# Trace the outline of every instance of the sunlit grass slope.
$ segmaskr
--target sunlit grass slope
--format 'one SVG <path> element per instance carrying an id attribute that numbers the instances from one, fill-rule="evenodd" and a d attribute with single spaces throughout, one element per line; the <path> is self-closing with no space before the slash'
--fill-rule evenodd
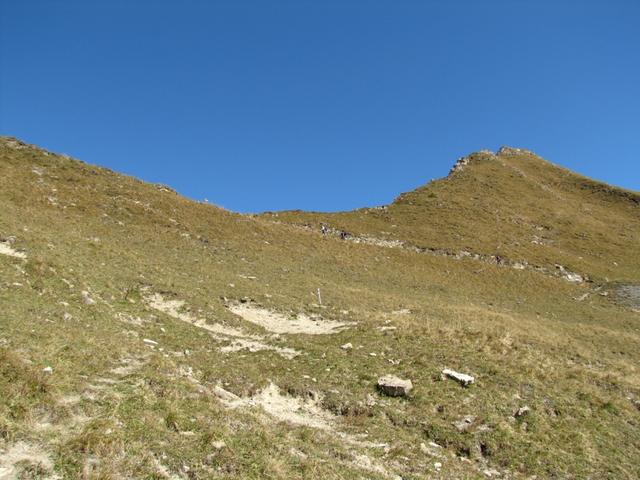
<path id="1" fill-rule="evenodd" d="M 188 200 L 164 186 L 148 184 L 4 137 L 0 144 L 0 475 L 28 478 L 406 478 L 636 478 L 640 461 L 640 315 L 631 304 L 616 304 L 615 286 L 638 283 L 640 268 L 638 195 L 602 185 L 552 165 L 527 152 L 477 153 L 463 170 L 402 196 L 387 208 L 332 214 L 294 212 L 249 217 Z M 345 327 L 323 334 L 274 332 L 234 314 L 228 307 L 240 302 L 258 312 L 267 310 L 290 321 L 341 322 Z M 376 388 L 377 378 L 388 373 L 412 380 L 414 388 L 408 397 L 386 398 Z M 412 247 L 504 257 L 549 269 L 520 269 L 467 257 L 431 254 Z M 396 245 L 358 243 L 320 232 L 321 223 L 355 235 L 400 242 Z M 440 375 L 445 367 L 475 376 L 475 383 L 466 388 Z M 557 264 L 591 279 L 573 283 L 551 273 Z"/>

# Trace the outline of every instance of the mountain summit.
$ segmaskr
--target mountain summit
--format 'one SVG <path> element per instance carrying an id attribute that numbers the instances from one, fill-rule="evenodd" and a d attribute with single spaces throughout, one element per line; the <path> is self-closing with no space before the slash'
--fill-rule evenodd
<path id="1" fill-rule="evenodd" d="M 167 186 L 150 184 L 3 136 L 0 145 L 0 478 L 618 478 L 636 478 L 640 455 L 640 378 L 636 369 L 640 358 L 640 195 L 591 180 L 550 163 L 526 150 L 509 147 L 464 156 L 446 177 L 399 196 L 391 205 L 339 213 L 292 211 L 245 216 L 183 198 Z"/>

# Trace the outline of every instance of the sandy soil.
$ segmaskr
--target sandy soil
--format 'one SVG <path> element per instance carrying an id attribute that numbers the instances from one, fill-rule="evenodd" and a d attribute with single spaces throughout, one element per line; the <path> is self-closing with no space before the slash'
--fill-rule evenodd
<path id="1" fill-rule="evenodd" d="M 279 313 L 248 304 L 235 304 L 229 306 L 230 311 L 241 317 L 245 320 L 260 326 L 271 332 L 281 334 L 309 334 L 314 335 L 335 333 L 353 324 L 352 323 L 321 319 L 317 320 L 311 318 L 303 314 L 299 314 L 294 318 L 289 318 Z"/>

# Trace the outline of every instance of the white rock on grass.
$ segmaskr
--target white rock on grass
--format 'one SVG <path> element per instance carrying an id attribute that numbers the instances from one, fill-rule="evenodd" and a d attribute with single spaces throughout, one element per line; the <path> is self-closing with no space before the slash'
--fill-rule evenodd
<path id="1" fill-rule="evenodd" d="M 83 303 L 86 305 L 93 305 L 97 302 L 95 300 L 91 298 L 89 292 L 87 291 L 82 291 L 81 294 L 83 299 Z"/>
<path id="2" fill-rule="evenodd" d="M 520 408 L 514 413 L 514 417 L 517 418 L 523 417 L 529 413 L 531 409 L 527 406 L 524 406 Z"/>
<path id="3" fill-rule="evenodd" d="M 459 421 L 451 423 L 456 427 L 457 431 L 463 432 L 467 430 L 472 426 L 476 419 L 476 417 L 474 416 L 466 416 L 459 420 Z"/>
<path id="4" fill-rule="evenodd" d="M 54 373 L 53 372 L 53 368 L 50 366 L 48 366 L 42 369 L 43 373 L 50 374 Z"/>
<path id="5" fill-rule="evenodd" d="M 404 380 L 392 375 L 386 375 L 378 379 L 377 386 L 380 391 L 389 396 L 395 397 L 408 395 L 413 387 L 411 380 Z"/>
<path id="6" fill-rule="evenodd" d="M 144 340 L 143 338 L 143 342 L 148 345 L 154 346 L 158 345 L 158 342 L 154 341 L 155 340 L 148 339 L 145 338 Z"/>
<path id="7" fill-rule="evenodd" d="M 0 241 L 0 254 L 17 258 L 25 260 L 27 258 L 26 253 L 15 250 L 10 246 L 14 243 L 11 241 Z"/>
<path id="8" fill-rule="evenodd" d="M 419 445 L 420 450 L 423 454 L 428 455 L 434 457 L 440 457 L 441 450 L 441 446 L 433 442 L 429 442 L 429 446 L 424 443 L 420 443 L 420 447 Z"/>
<path id="9" fill-rule="evenodd" d="M 457 381 L 464 386 L 468 386 L 474 383 L 475 379 L 473 376 L 457 372 L 450 369 L 445 369 L 441 372 L 443 376 L 453 379 Z"/>
<path id="10" fill-rule="evenodd" d="M 340 347 L 341 349 L 346 351 L 347 350 L 351 350 L 353 347 L 354 346 L 350 343 L 346 343 Z"/>

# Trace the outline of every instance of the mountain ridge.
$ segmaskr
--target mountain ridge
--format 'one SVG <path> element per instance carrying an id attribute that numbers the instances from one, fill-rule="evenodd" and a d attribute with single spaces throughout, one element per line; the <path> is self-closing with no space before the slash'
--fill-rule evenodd
<path id="1" fill-rule="evenodd" d="M 448 178 L 458 171 L 458 165 L 466 166 L 471 160 L 478 160 L 490 158 L 495 159 L 502 156 L 525 155 L 540 160 L 561 170 L 581 178 L 585 183 L 585 187 L 627 197 L 634 203 L 640 203 L 640 192 L 611 184 L 600 180 L 591 178 L 546 160 L 531 150 L 519 147 L 514 147 L 503 145 L 495 152 L 488 149 L 481 149 L 470 153 L 456 160 L 450 170 L 448 175 L 431 181 L 436 181 Z M 115 172 L 107 167 L 89 163 L 66 154 L 57 153 L 8 135 L 0 135 L 0 141 L 10 148 L 17 149 L 32 149 L 46 155 L 55 155 L 84 163 L 111 172 Z M 425 187 L 432 182 L 427 183 L 417 187 L 412 191 Z M 156 184 L 175 191 L 172 187 L 161 184 Z M 399 197 L 410 192 L 405 192 L 398 195 Z M 376 208 L 374 207 L 361 207 L 365 208 Z M 196 202 L 199 200 L 191 199 Z"/>

